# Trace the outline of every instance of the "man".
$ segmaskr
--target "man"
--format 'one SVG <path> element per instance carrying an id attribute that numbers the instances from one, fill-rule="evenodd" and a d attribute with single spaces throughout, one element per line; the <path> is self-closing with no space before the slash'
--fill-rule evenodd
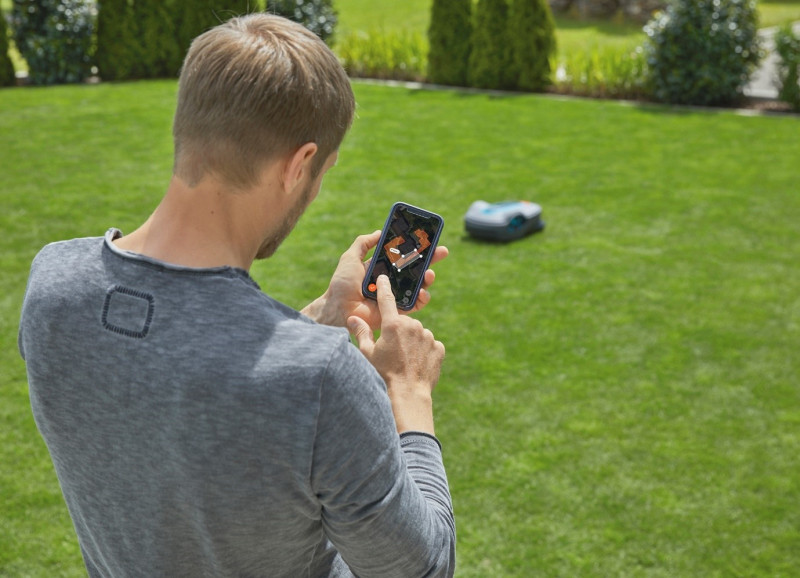
<path id="1" fill-rule="evenodd" d="M 365 256 L 377 244 L 379 233 L 359 237 L 343 255 L 325 294 L 299 313 L 266 296 L 247 273 L 254 259 L 271 256 L 316 194 L 354 115 L 354 100 L 347 77 L 328 47 L 304 28 L 278 17 L 262 14 L 236 18 L 200 36 L 191 47 L 182 70 L 174 125 L 175 171 L 163 200 L 142 227 L 125 236 L 114 228 L 103 237 L 48 244 L 34 260 L 22 312 L 19 346 L 27 365 L 33 413 L 53 460 L 90 576 L 450 576 L 454 572 L 455 525 L 439 444 L 434 435 L 430 394 L 438 378 L 444 347 L 418 321 L 399 315 L 386 277 L 379 279 L 377 304 L 360 296 Z M 360 346 L 352 346 L 345 325 Z M 431 297 L 423 290 L 421 306 Z"/>

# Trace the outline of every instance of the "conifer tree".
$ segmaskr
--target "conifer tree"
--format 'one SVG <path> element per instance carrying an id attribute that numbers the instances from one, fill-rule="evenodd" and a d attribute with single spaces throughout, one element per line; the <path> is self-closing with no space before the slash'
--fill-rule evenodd
<path id="1" fill-rule="evenodd" d="M 433 0 L 431 11 L 431 19 L 428 35 L 429 39 L 428 76 L 430 81 L 441 84 L 466 86 L 468 82 L 468 73 L 472 26 L 471 19 L 472 0 Z"/>
<path id="2" fill-rule="evenodd" d="M 184 57 L 192 41 L 198 36 L 211 28 L 224 22 L 233 17 L 243 15 L 253 11 L 254 0 L 173 0 L 172 10 L 174 14 L 175 35 L 178 41 L 180 60 Z"/>
<path id="3" fill-rule="evenodd" d="M 510 73 L 512 52 L 508 41 L 509 19 L 509 8 L 506 0 L 478 0 L 476 8 L 469 61 L 469 75 L 470 85 L 481 88 L 498 89 L 504 89 L 513 88 L 516 80 Z"/>
<path id="4" fill-rule="evenodd" d="M 555 54 L 556 49 L 555 26 L 552 14 L 547 0 L 511 0 L 510 15 L 510 40 L 513 54 L 512 67 L 518 88 L 530 91 L 543 91 L 551 82 L 551 59 Z"/>
<path id="5" fill-rule="evenodd" d="M 175 16 L 174 24 L 177 39 L 179 43 L 179 49 L 181 53 L 181 59 L 185 55 L 193 39 L 214 25 L 213 16 L 213 9 L 209 0 L 173 0 L 173 9 Z"/>
<path id="6" fill-rule="evenodd" d="M 136 36 L 138 57 L 136 69 L 139 77 L 151 78 L 177 77 L 181 65 L 179 48 L 175 33 L 175 29 L 169 10 L 162 0 L 135 0 L 133 7 L 133 20 L 138 32 Z"/>
<path id="7" fill-rule="evenodd" d="M 96 60 L 100 77 L 107 81 L 131 79 L 136 74 L 137 61 L 139 57 L 135 34 L 132 10 L 129 0 L 98 0 Z"/>
<path id="8" fill-rule="evenodd" d="M 16 80 L 14 66 L 8 54 L 9 47 L 7 26 L 7 22 L 1 8 L 0 11 L 0 86 L 11 86 L 15 84 Z"/>

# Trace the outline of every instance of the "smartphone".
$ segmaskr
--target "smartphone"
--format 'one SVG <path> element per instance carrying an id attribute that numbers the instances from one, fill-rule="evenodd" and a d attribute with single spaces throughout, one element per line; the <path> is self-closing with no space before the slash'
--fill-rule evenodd
<path id="1" fill-rule="evenodd" d="M 362 286 L 362 294 L 368 298 L 377 299 L 376 279 L 383 274 L 388 276 L 398 309 L 409 310 L 414 307 L 424 280 L 424 274 L 430 264 L 444 224 L 442 217 L 429 211 L 399 201 L 393 205 L 382 231 L 381 236 L 372 258 Z"/>

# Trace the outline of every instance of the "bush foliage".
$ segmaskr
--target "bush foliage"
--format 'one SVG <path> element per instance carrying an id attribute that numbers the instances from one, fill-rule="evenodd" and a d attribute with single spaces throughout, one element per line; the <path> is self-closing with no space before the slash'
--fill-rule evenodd
<path id="1" fill-rule="evenodd" d="M 337 53 L 349 76 L 408 81 L 425 81 L 428 46 L 425 38 L 421 33 L 373 30 L 366 32 L 351 32 L 341 38 L 337 43 Z"/>
<path id="2" fill-rule="evenodd" d="M 94 4 L 88 0 L 13 0 L 12 23 L 14 40 L 21 55 L 27 61 L 29 68 L 29 79 L 32 84 L 46 85 L 82 81 L 88 74 L 90 66 L 90 54 L 94 21 Z"/>
<path id="3" fill-rule="evenodd" d="M 267 0 L 267 12 L 280 15 L 302 24 L 317 35 L 328 44 L 332 45 L 334 39 L 335 29 L 338 21 L 338 17 L 331 0 Z"/>
<path id="4" fill-rule="evenodd" d="M 7 28 L 7 23 L 4 15 L 2 9 L 0 9 L 0 87 L 5 86 L 10 86 L 15 84 L 15 72 L 13 64 L 8 54 L 9 46 Z"/>
<path id="5" fill-rule="evenodd" d="M 646 61 L 642 47 L 624 47 L 608 46 L 586 52 L 577 52 L 567 55 L 561 63 L 555 83 L 555 89 L 559 92 L 578 95 L 605 98 L 636 99 L 648 99 L 649 95 L 646 78 Z"/>
<path id="6" fill-rule="evenodd" d="M 430 25 L 428 33 L 429 45 L 428 77 L 431 82 L 448 85 L 466 86 L 469 78 L 468 70 L 471 47 L 472 15 L 472 0 L 433 0 L 432 4 Z"/>
<path id="7" fill-rule="evenodd" d="M 673 104 L 712 105 L 732 105 L 741 98 L 743 89 L 760 58 L 760 47 L 757 33 L 758 17 L 755 0 L 673 0 L 666 10 L 650 21 L 645 28 L 647 36 L 647 56 L 653 93 L 657 100 Z"/>
<path id="8" fill-rule="evenodd" d="M 774 38 L 776 50 L 779 57 L 778 68 L 779 99 L 789 104 L 794 111 L 800 112 L 800 35 L 796 34 L 790 24 L 778 29 Z"/>

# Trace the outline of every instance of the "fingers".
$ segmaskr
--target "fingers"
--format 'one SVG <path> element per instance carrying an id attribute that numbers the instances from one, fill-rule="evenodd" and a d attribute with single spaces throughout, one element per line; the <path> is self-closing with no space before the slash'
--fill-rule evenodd
<path id="1" fill-rule="evenodd" d="M 432 265 L 446 258 L 449 254 L 449 249 L 445 246 L 437 246 L 432 257 L 430 265 Z M 375 242 L 377 243 L 377 239 Z"/>
<path id="2" fill-rule="evenodd" d="M 368 324 L 360 318 L 352 315 L 347 321 L 347 326 L 350 333 L 356 340 L 359 348 L 365 355 L 369 355 L 375 347 L 374 336 Z"/>
<path id="3" fill-rule="evenodd" d="M 435 280 L 435 272 L 431 269 L 427 269 L 424 274 L 422 288 L 428 288 L 432 285 Z"/>
<path id="4" fill-rule="evenodd" d="M 418 311 L 425 307 L 431 300 L 431 296 L 430 292 L 425 289 L 421 289 L 418 295 L 417 300 L 413 309 L 412 312 Z"/>
<path id="5" fill-rule="evenodd" d="M 429 268 L 425 271 L 423 279 L 422 289 L 420 292 L 415 310 L 421 309 L 423 307 L 430 301 L 431 295 L 427 290 L 431 287 L 435 280 L 436 276 L 434 270 Z M 449 255 L 449 250 L 445 247 L 441 246 L 436 248 L 431 263 L 431 265 L 444 259 Z"/>
<path id="6" fill-rule="evenodd" d="M 370 250 L 376 246 L 380 237 L 381 231 L 375 231 L 372 233 L 358 236 L 345 254 L 355 256 L 359 261 L 363 261 Z"/>
<path id="7" fill-rule="evenodd" d="M 432 295 L 428 290 L 435 281 L 435 272 L 431 269 L 425 270 L 422 287 L 418 295 L 414 308 L 407 313 L 413 313 L 422 309 L 431 301 Z"/>
<path id="8" fill-rule="evenodd" d="M 380 275 L 376 281 L 377 287 L 377 298 L 378 306 L 382 321 L 382 325 L 398 316 L 397 305 L 391 287 L 389 279 L 386 275 Z"/>

